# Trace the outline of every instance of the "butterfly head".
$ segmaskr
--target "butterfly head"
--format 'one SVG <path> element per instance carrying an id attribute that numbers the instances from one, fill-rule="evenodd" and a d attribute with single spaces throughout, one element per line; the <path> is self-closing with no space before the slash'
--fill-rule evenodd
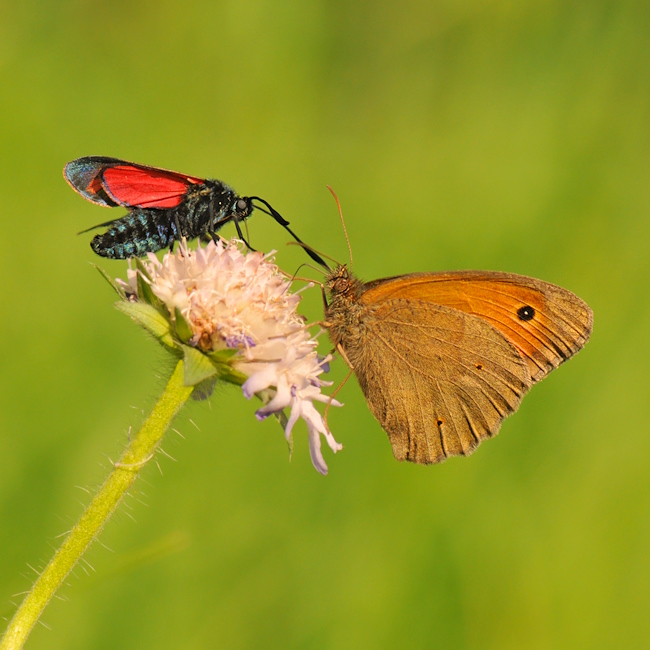
<path id="1" fill-rule="evenodd" d="M 325 282 L 325 286 L 328 294 L 334 299 L 340 297 L 343 299 L 353 299 L 357 298 L 363 284 L 360 280 L 353 276 L 346 264 L 339 264 L 332 272 L 327 275 Z"/>

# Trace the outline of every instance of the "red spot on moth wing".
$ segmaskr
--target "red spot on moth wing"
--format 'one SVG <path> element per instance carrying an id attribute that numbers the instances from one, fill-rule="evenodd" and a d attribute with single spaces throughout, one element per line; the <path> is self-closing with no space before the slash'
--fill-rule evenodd
<path id="1" fill-rule="evenodd" d="M 189 187 L 193 184 L 203 183 L 203 180 L 178 173 L 160 169 L 130 165 L 111 166 L 103 170 L 102 177 L 102 184 L 107 194 L 116 202 L 126 207 L 159 208 L 170 208 L 178 206 L 182 201 Z"/>

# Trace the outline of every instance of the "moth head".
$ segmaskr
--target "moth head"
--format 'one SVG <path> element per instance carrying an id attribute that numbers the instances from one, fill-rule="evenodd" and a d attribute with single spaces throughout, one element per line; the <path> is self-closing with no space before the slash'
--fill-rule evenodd
<path id="1" fill-rule="evenodd" d="M 247 197 L 238 197 L 234 204 L 234 213 L 238 219 L 244 219 L 250 216 L 253 210 L 252 199 Z"/>

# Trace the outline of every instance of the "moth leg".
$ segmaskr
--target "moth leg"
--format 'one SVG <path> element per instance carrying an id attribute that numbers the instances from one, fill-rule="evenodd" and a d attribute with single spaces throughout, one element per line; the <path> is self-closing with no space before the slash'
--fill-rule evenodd
<path id="1" fill-rule="evenodd" d="M 241 228 L 239 224 L 239 219 L 235 216 L 233 216 L 233 220 L 238 234 L 239 238 L 243 241 L 250 251 L 255 252 L 257 250 L 253 248 L 246 239 L 243 234 Z"/>
<path id="2" fill-rule="evenodd" d="M 215 244 L 217 244 L 217 238 L 216 234 L 215 223 L 214 206 L 212 202 L 210 202 L 209 207 L 209 213 L 210 217 L 208 223 L 208 232 L 212 239 Z"/>
<path id="3" fill-rule="evenodd" d="M 83 234 L 95 229 L 111 225 L 120 219 L 118 218 L 111 220 L 103 223 L 97 224 L 87 229 L 81 231 L 76 234 L 78 235 Z"/>
<path id="4" fill-rule="evenodd" d="M 174 212 L 174 224 L 176 228 L 176 236 L 172 238 L 170 246 L 170 254 L 173 250 L 175 240 L 181 241 L 182 236 L 179 218 L 177 212 Z M 182 252 L 182 247 L 181 250 Z"/>

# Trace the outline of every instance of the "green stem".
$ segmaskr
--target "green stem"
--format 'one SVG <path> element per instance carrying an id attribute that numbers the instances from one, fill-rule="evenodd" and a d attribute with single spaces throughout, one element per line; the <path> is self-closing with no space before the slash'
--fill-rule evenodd
<path id="1" fill-rule="evenodd" d="M 50 562 L 38 578 L 11 621 L 0 644 L 0 650 L 15 650 L 22 647 L 45 607 L 63 582 L 66 577 L 107 522 L 136 478 L 139 472 L 152 457 L 171 421 L 192 393 L 193 386 L 184 386 L 183 381 L 184 372 L 183 361 L 179 361 L 160 399 L 143 425 L 128 447 L 99 491 Z"/>

